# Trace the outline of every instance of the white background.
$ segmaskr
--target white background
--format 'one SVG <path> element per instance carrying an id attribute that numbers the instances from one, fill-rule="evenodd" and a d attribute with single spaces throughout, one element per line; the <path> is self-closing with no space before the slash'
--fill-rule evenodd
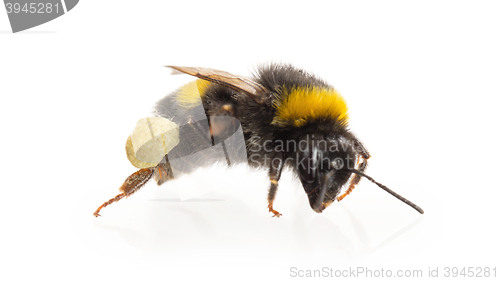
<path id="1" fill-rule="evenodd" d="M 278 3 L 251 1 L 246 3 L 209 1 L 186 3 L 178 1 L 81 1 L 71 12 L 49 23 L 12 35 L 6 13 L 0 8 L 0 120 L 1 124 L 0 273 L 1 280 L 72 280 L 171 280 L 213 277 L 224 279 L 278 280 L 290 277 L 292 266 L 299 270 L 367 268 L 373 270 L 421 270 L 426 277 L 430 268 L 444 275 L 445 267 L 496 267 L 499 272 L 499 252 L 498 115 L 500 48 L 500 9 L 497 1 L 404 1 L 367 1 Z M 350 106 L 351 128 L 373 155 L 367 173 L 422 207 L 426 212 L 423 216 L 365 180 L 343 201 L 328 208 L 322 215 L 312 212 L 300 184 L 294 181 L 290 172 L 284 174 L 274 207 L 284 215 L 273 219 L 266 210 L 268 181 L 265 171 L 251 171 L 244 167 L 205 169 L 157 188 L 153 181 L 133 196 L 103 209 L 100 219 L 91 215 L 100 204 L 117 194 L 122 181 L 135 170 L 126 157 L 123 144 L 139 118 L 148 116 L 155 101 L 193 78 L 173 75 L 163 65 L 203 66 L 248 75 L 256 64 L 271 61 L 290 62 L 322 77 L 341 92 Z M 201 188 L 205 194 L 182 202 L 178 193 L 185 188 Z"/>

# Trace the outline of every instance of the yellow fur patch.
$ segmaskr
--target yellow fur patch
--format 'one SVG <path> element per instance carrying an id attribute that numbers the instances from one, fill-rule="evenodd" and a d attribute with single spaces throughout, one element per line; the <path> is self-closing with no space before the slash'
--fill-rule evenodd
<path id="1" fill-rule="evenodd" d="M 177 98 L 180 105 L 187 108 L 194 107 L 201 104 L 201 98 L 205 93 L 211 82 L 200 79 L 196 80 L 186 84 L 179 89 L 178 98 Z"/>
<path id="2" fill-rule="evenodd" d="M 330 88 L 312 87 L 295 87 L 291 89 L 283 89 L 282 98 L 275 101 L 276 115 L 272 123 L 280 126 L 291 125 L 298 127 L 305 125 L 309 121 L 324 118 L 331 118 L 347 124 L 348 119 L 348 110 L 347 105 L 344 99 L 337 90 Z"/>

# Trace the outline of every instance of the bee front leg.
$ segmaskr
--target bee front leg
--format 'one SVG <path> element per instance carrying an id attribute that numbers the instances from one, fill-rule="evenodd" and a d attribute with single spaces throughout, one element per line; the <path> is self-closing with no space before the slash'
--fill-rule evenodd
<path id="1" fill-rule="evenodd" d="M 355 174 L 351 180 L 349 187 L 345 192 L 345 193 L 340 196 L 337 197 L 337 201 L 339 202 L 344 199 L 347 195 L 349 195 L 360 181 L 361 178 L 362 177 L 357 174 Z M 367 161 L 365 158 L 361 157 L 363 159 L 358 168 L 359 171 L 364 172 L 367 166 Z"/>
<path id="2" fill-rule="evenodd" d="M 109 200 L 104 203 L 92 214 L 96 217 L 100 216 L 99 212 L 103 208 L 107 206 L 112 203 L 116 202 L 120 200 L 124 197 L 127 197 L 131 195 L 141 188 L 152 176 L 156 168 L 146 168 L 138 171 L 134 173 L 128 177 L 120 188 L 121 193 Z"/>
<path id="3" fill-rule="evenodd" d="M 269 173 L 271 184 L 268 195 L 268 206 L 269 212 L 272 212 L 274 214 L 273 217 L 280 217 L 282 214 L 277 211 L 273 209 L 273 204 L 276 194 L 278 186 L 278 182 L 281 176 L 282 171 L 284 163 L 283 153 L 276 153 L 272 159 L 271 157 L 271 161 Z"/>
<path id="4" fill-rule="evenodd" d="M 368 164 L 367 161 L 370 157 L 369 153 L 357 139 L 351 134 L 349 134 L 348 139 L 349 137 L 354 144 L 354 148 L 357 153 L 358 151 L 358 161 L 359 165 L 357 168 L 359 171 L 364 172 Z M 351 180 L 350 183 L 349 187 L 345 192 L 345 193 L 337 197 L 337 201 L 339 202 L 352 192 L 356 185 L 358 185 L 361 179 L 361 175 L 355 174 Z M 360 158 L 361 160 L 360 164 L 359 162 Z M 352 168 L 356 168 L 354 165 Z"/>

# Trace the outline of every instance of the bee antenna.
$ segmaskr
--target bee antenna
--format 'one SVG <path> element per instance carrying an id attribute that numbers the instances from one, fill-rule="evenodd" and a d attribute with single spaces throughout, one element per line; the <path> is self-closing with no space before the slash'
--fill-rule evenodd
<path id="1" fill-rule="evenodd" d="M 425 213 L 424 212 L 423 209 L 422 209 L 412 202 L 403 197 L 390 189 L 384 185 L 374 180 L 374 179 L 360 171 L 359 170 L 351 169 L 352 172 L 366 178 L 384 190 L 403 202 L 413 208 L 421 214 Z"/>

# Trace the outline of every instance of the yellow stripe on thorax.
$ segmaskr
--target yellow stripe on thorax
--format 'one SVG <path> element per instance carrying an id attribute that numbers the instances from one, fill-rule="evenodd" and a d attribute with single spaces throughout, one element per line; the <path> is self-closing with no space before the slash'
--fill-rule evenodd
<path id="1" fill-rule="evenodd" d="M 186 84 L 180 88 L 178 93 L 177 100 L 179 104 L 183 107 L 189 108 L 194 107 L 201 104 L 201 99 L 204 95 L 211 82 L 204 80 L 198 79 Z"/>
<path id="2" fill-rule="evenodd" d="M 298 127 L 305 125 L 308 121 L 326 118 L 340 121 L 347 124 L 348 116 L 348 109 L 345 101 L 338 91 L 332 88 L 327 88 L 311 86 L 312 87 L 295 87 L 291 89 L 284 88 L 280 98 L 275 103 L 276 115 L 272 123 L 280 126 L 291 125 Z"/>

